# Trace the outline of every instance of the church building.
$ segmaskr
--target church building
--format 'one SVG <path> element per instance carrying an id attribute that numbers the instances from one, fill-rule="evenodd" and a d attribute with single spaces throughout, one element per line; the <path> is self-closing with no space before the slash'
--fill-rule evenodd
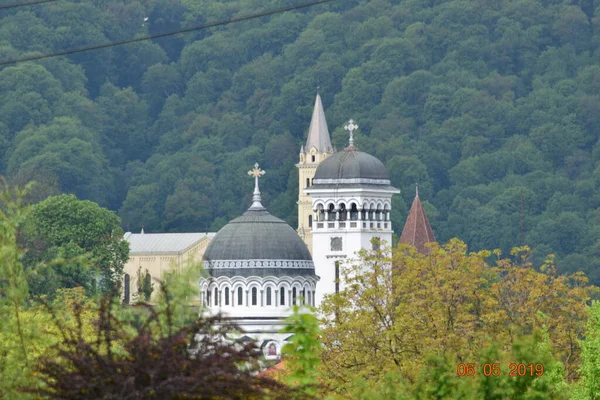
<path id="1" fill-rule="evenodd" d="M 340 279 L 342 266 L 361 249 L 371 249 L 382 241 L 391 246 L 393 233 L 390 217 L 393 195 L 401 192 L 391 185 L 388 171 L 379 159 L 355 147 L 353 133 L 359 127 L 351 119 L 345 127 L 349 134 L 348 146 L 338 153 L 332 147 L 321 96 L 317 93 L 306 144 L 301 147 L 297 167 L 299 172 L 298 225 L 296 230 L 269 213 L 262 203 L 258 180 L 265 172 L 256 164 L 249 174 L 255 181 L 253 202 L 244 214 L 234 219 L 216 233 L 162 234 L 125 234 L 131 248 L 130 259 L 125 268 L 125 299 L 136 284 L 137 271 L 148 269 L 152 276 L 158 278 L 165 270 L 182 268 L 186 262 L 202 260 L 206 275 L 198 282 L 201 294 L 199 302 L 207 313 L 221 312 L 238 324 L 245 333 L 239 340 L 256 340 L 267 359 L 277 359 L 287 338 L 280 331 L 294 304 L 306 303 L 318 307 L 325 296 L 344 289 Z M 421 254 L 429 252 L 425 245 L 435 239 L 417 192 L 399 241 L 415 246 Z"/>

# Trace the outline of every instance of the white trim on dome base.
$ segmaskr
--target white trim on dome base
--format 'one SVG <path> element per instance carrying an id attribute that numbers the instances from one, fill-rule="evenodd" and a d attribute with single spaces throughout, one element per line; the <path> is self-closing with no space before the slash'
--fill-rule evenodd
<path id="1" fill-rule="evenodd" d="M 307 268 L 314 269 L 314 265 L 312 261 L 304 260 L 279 260 L 265 259 L 263 260 L 222 260 L 204 261 L 205 269 L 236 268 L 290 268 L 288 269 Z"/>
<path id="2" fill-rule="evenodd" d="M 314 179 L 313 185 L 324 184 L 366 184 L 387 185 L 391 185 L 391 181 L 387 179 L 379 179 L 357 178 L 340 178 L 338 179 Z"/>

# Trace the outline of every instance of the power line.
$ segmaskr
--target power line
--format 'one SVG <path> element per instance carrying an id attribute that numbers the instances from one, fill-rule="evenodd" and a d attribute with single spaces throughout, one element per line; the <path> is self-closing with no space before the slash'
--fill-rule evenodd
<path id="1" fill-rule="evenodd" d="M 34 0 L 36 1 L 32 1 L 23 3 L 18 3 L 6 5 L 0 5 L 0 10 L 3 10 L 15 8 L 26 6 L 30 6 L 40 4 L 54 2 L 59 0 Z"/>
<path id="2" fill-rule="evenodd" d="M 126 44 L 138 42 L 185 33 L 238 22 L 259 18 L 289 11 L 296 10 L 313 6 L 330 2 L 336 0 L 320 0 L 307 3 L 282 8 L 261 13 L 244 16 L 240 17 L 206 24 L 163 33 L 150 35 L 146 35 L 135 38 L 95 45 L 78 48 L 52 53 L 9 60 L 0 62 L 0 66 L 29 61 L 33 61 L 47 58 L 73 54 L 88 51 L 101 49 Z"/>

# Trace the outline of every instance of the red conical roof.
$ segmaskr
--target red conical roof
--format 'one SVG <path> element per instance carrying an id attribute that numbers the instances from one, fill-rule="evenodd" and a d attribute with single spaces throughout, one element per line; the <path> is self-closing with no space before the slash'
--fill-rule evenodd
<path id="1" fill-rule="evenodd" d="M 429 254 L 431 250 L 425 247 L 425 243 L 435 242 L 435 238 L 427 217 L 420 200 L 417 192 L 409 213 L 400 239 L 400 243 L 405 244 L 409 244 L 416 247 L 419 252 L 423 254 Z"/>

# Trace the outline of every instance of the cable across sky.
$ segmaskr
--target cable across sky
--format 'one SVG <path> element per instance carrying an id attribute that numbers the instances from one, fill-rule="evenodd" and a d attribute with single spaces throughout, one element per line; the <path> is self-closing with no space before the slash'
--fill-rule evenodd
<path id="1" fill-rule="evenodd" d="M 32 6 L 34 5 L 55 2 L 59 0 L 34 0 L 36 1 L 32 1 L 20 3 L 16 3 L 5 5 L 0 5 L 0 10 L 3 10 L 17 8 L 27 6 Z"/>
<path id="2" fill-rule="evenodd" d="M 232 23 L 245 21 L 272 15 L 300 9 L 331 2 L 336 0 L 320 0 L 310 2 L 263 12 L 225 20 L 218 21 L 210 23 L 152 35 L 145 35 L 134 38 L 117 41 L 113 41 L 101 44 L 88 46 L 50 53 L 26 57 L 3 61 L 0 61 L 0 66 L 14 64 L 22 62 L 31 61 L 95 50 L 116 46 L 160 38 L 209 28 L 219 26 L 227 25 Z M 56 1 L 54 0 L 44 0 L 45 2 Z M 42 0 L 38 0 L 39 4 Z"/>

